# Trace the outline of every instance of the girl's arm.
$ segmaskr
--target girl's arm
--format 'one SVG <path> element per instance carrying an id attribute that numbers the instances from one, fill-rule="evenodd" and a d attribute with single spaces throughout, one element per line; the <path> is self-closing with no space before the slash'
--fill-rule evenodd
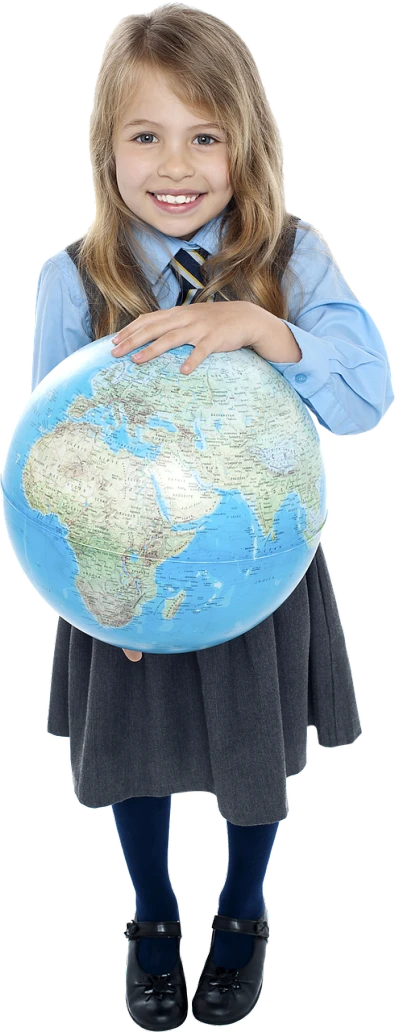
<path id="1" fill-rule="evenodd" d="M 83 288 L 79 283 L 77 270 L 67 253 L 62 251 L 45 262 L 40 272 L 37 289 L 35 310 L 36 316 L 33 351 L 31 391 L 33 391 L 40 381 L 61 361 L 76 350 L 92 340 L 88 302 Z"/>

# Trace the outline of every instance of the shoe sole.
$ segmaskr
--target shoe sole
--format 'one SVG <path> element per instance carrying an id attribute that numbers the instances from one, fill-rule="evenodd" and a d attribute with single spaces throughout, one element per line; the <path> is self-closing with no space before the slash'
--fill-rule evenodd
<path id="1" fill-rule="evenodd" d="M 244 1014 L 230 1020 L 227 1019 L 223 1022 L 215 1021 L 211 1021 L 206 1018 L 201 1018 L 194 1014 L 195 1019 L 201 1022 L 215 1025 L 228 1024 L 234 1023 L 237 1021 L 241 1020 L 249 1014 L 256 1005 L 258 1001 L 263 985 L 263 978 L 256 998 L 254 1002 L 250 1008 Z M 193 1013 L 193 1007 L 192 1010 Z"/>
<path id="2" fill-rule="evenodd" d="M 130 1011 L 129 1007 L 127 993 L 125 997 L 128 1012 L 134 1022 L 138 1024 L 139 1026 L 152 1032 L 160 1032 L 163 1028 L 163 1032 L 167 1032 L 178 1027 L 183 1024 L 186 1019 L 188 1012 L 188 1008 L 185 1015 L 182 1020 L 174 1024 L 167 1026 L 164 1025 L 160 1026 L 153 1026 L 139 1022 Z"/>

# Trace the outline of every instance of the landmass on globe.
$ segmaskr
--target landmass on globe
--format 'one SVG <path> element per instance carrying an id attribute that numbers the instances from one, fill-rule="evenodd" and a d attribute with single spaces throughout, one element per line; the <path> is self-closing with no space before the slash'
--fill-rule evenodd
<path id="1" fill-rule="evenodd" d="M 265 362 L 265 375 L 253 375 L 262 360 L 249 351 L 250 366 L 245 364 L 246 352 L 214 354 L 188 377 L 179 375 L 180 348 L 137 368 L 129 358 L 112 362 L 90 377 L 91 393 L 75 393 L 54 427 L 40 432 L 30 449 L 22 474 L 23 491 L 30 508 L 44 517 L 54 513 L 67 532 L 67 540 L 79 565 L 75 584 L 88 611 L 104 626 L 121 627 L 130 622 L 157 593 L 156 571 L 170 557 L 182 556 L 209 517 L 214 515 L 223 494 L 242 497 L 262 535 L 276 540 L 275 518 L 287 497 L 297 494 L 307 519 L 301 533 L 307 546 L 322 526 L 322 463 L 317 432 L 298 394 Z M 187 597 L 185 588 L 164 602 L 161 618 L 171 621 Z M 240 558 L 256 561 L 256 537 L 248 535 Z M 121 430 L 128 445 L 114 448 L 113 436 Z M 49 398 L 56 407 L 57 393 L 54 387 Z M 235 504 L 234 520 L 239 515 Z"/>

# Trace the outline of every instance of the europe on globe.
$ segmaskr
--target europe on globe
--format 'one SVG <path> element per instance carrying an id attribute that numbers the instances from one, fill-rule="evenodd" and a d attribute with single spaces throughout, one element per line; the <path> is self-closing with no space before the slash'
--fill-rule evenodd
<path id="1" fill-rule="evenodd" d="M 5 519 L 13 550 L 28 579 L 59 616 L 91 636 L 121 648 L 153 653 L 187 652 L 214 646 L 244 633 L 273 613 L 295 589 L 315 555 L 327 516 L 325 475 L 318 432 L 304 402 L 280 372 L 249 348 L 209 355 L 188 377 L 179 369 L 193 348 L 186 343 L 138 367 L 128 353 L 122 360 L 111 355 L 112 339 L 109 335 L 82 347 L 58 364 L 34 389 L 13 433 L 1 479 Z"/>

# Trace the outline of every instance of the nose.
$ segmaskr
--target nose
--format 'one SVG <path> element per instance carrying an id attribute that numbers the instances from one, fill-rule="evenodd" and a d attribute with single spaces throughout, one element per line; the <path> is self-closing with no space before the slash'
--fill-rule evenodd
<path id="1" fill-rule="evenodd" d="M 194 175 L 194 166 L 189 157 L 185 148 L 181 145 L 178 147 L 173 147 L 166 152 L 162 158 L 157 172 L 162 175 L 168 174 L 172 178 L 182 178 L 186 174 Z"/>

